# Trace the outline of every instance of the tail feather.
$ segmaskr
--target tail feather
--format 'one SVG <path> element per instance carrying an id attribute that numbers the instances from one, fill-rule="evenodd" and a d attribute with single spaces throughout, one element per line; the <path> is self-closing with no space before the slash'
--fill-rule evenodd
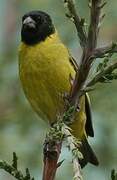
<path id="1" fill-rule="evenodd" d="M 79 159 L 79 163 L 80 163 L 82 169 L 89 161 L 91 164 L 92 164 L 97 166 L 99 163 L 97 158 L 95 154 L 89 144 L 86 138 L 82 141 L 82 143 L 79 149 L 81 152 L 83 156 L 83 159 Z"/>

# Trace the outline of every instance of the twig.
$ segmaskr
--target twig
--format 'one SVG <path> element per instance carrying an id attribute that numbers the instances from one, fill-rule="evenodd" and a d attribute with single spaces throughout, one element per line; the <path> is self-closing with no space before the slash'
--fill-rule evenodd
<path id="1" fill-rule="evenodd" d="M 105 57 L 106 54 L 111 53 L 117 53 L 117 44 L 115 43 L 113 43 L 107 46 L 95 49 L 94 53 L 93 54 L 95 58 L 101 58 Z"/>
<path id="2" fill-rule="evenodd" d="M 99 20 L 99 18 L 101 11 L 101 4 L 102 0 L 92 0 L 91 3 L 91 9 L 90 7 L 91 13 L 90 24 L 88 32 L 88 38 L 86 46 L 87 47 L 83 49 L 83 54 L 80 63 L 79 67 L 79 71 L 77 72 L 76 73 L 75 79 L 73 85 L 72 90 L 70 94 L 70 102 L 72 105 L 78 103 L 81 95 L 81 90 L 83 87 L 88 76 L 91 66 L 92 63 L 94 59 L 93 52 L 96 47 L 97 43 L 98 27 L 100 18 Z"/>
<path id="3" fill-rule="evenodd" d="M 8 163 L 4 161 L 0 161 L 0 169 L 3 169 L 14 177 L 19 180 L 23 180 L 23 174 L 19 171 L 17 170 L 12 166 Z"/>
<path id="4" fill-rule="evenodd" d="M 88 38 L 87 47 L 90 51 L 94 50 L 97 44 L 97 39 L 99 30 L 100 16 L 101 10 L 103 6 L 101 5 L 102 1 L 103 0 L 91 0 L 91 4 L 90 11 L 91 12 L 90 17 L 90 23 L 88 33 Z"/>
<path id="5" fill-rule="evenodd" d="M 0 169 L 2 169 L 9 173 L 10 174 L 18 180 L 34 180 L 34 178 L 31 178 L 31 177 L 30 173 L 28 169 L 26 169 L 26 175 L 23 175 L 23 173 L 17 169 L 17 158 L 18 160 L 16 153 L 13 153 L 13 164 L 11 165 L 8 163 L 4 161 L 0 161 Z"/>
<path id="6" fill-rule="evenodd" d="M 111 172 L 111 180 L 117 180 L 117 172 L 113 169 Z"/>
<path id="7" fill-rule="evenodd" d="M 74 180 L 83 180 L 81 173 L 82 174 L 80 170 L 81 170 L 80 164 L 78 163 L 78 159 L 77 158 L 73 158 L 73 164 L 74 176 Z"/>
<path id="8" fill-rule="evenodd" d="M 117 70 L 117 62 L 115 62 L 115 63 L 106 68 L 102 71 L 96 74 L 94 78 L 87 83 L 84 89 L 88 89 L 86 88 L 89 87 L 94 86 L 97 82 L 101 82 L 101 79 L 105 76 L 111 74 L 116 68 Z"/>
<path id="9" fill-rule="evenodd" d="M 79 146 L 80 146 L 80 142 L 77 141 L 71 134 L 69 129 L 65 124 L 62 129 L 66 137 L 66 139 L 67 145 L 71 152 L 72 152 L 73 162 L 74 177 L 74 180 L 80 180 L 84 179 L 82 178 L 80 165 L 78 159 L 78 157 L 83 158 L 82 155 L 78 150 Z M 76 145 L 75 143 L 76 141 Z"/>
<path id="10" fill-rule="evenodd" d="M 13 152 L 13 161 L 12 165 L 16 170 L 17 168 L 17 162 L 18 158 L 15 152 Z"/>
<path id="11" fill-rule="evenodd" d="M 80 44 L 83 49 L 86 45 L 87 39 L 87 38 L 84 26 L 84 19 L 80 18 L 80 16 L 79 16 L 75 7 L 75 1 L 71 0 L 64 0 L 64 2 L 67 6 L 68 7 L 69 13 L 68 17 L 72 18 L 77 30 L 78 36 L 78 37 L 80 40 Z"/>

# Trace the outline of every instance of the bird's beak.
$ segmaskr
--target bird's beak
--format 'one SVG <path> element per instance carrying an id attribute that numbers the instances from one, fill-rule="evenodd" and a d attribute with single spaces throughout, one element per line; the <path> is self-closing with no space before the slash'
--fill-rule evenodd
<path id="1" fill-rule="evenodd" d="M 28 28 L 35 29 L 36 28 L 36 24 L 34 20 L 33 20 L 30 16 L 26 18 L 23 22 L 23 26 Z"/>

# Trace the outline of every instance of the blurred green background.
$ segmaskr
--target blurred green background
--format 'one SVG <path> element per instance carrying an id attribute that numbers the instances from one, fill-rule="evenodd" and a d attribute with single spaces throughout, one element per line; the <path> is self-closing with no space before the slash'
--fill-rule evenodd
<path id="1" fill-rule="evenodd" d="M 37 116 L 32 110 L 29 104 L 25 98 L 20 85 L 18 73 L 18 46 L 20 42 L 20 38 L 21 18 L 24 13 L 36 9 L 43 10 L 47 12 L 51 15 L 56 26 L 63 41 L 70 49 L 73 55 L 80 59 L 81 51 L 73 24 L 66 18 L 62 0 L 0 0 L 0 159 L 9 161 L 10 162 L 12 158 L 12 152 L 16 152 L 19 158 L 19 169 L 24 170 L 27 166 L 36 180 L 41 179 L 42 171 L 43 159 L 42 155 L 43 143 L 47 128 L 47 125 L 41 120 Z M 84 180 L 90 179 L 91 180 L 106 180 L 110 179 L 110 172 L 112 168 L 117 168 L 117 102 L 117 81 L 113 81 L 112 83 L 102 85 L 101 83 L 97 85 L 94 92 L 90 93 L 93 112 L 93 118 L 95 133 L 95 138 L 89 140 L 95 150 L 100 162 L 99 167 L 95 167 L 89 164 L 83 171 Z M 110 0 L 104 9 L 106 16 L 103 22 L 99 37 L 98 45 L 103 45 L 108 43 L 112 40 L 117 40 L 117 1 L 113 0 Z M 65 159 L 65 161 L 59 169 L 57 173 L 57 180 L 65 180 L 72 179 L 72 164 L 69 152 L 64 148 L 60 159 Z M 79 13 L 88 20 L 89 10 L 87 6 L 89 0 L 76 0 Z M 13 178 L 0 169 L 0 180 L 13 180 Z M 113 61 L 117 59 L 115 54 Z"/>

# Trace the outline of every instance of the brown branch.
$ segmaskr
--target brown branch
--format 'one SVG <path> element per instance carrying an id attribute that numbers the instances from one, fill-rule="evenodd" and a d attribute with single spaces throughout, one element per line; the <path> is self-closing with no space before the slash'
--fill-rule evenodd
<path id="1" fill-rule="evenodd" d="M 50 130 L 47 135 L 45 140 L 43 153 L 44 155 L 44 163 L 43 176 L 43 180 L 54 180 L 57 168 L 62 164 L 57 162 L 59 161 L 58 160 L 61 152 L 62 144 L 62 143 L 64 136 L 62 132 L 62 128 L 63 122 L 59 121 L 61 120 L 59 118 L 58 121 L 51 126 Z"/>
<path id="2" fill-rule="evenodd" d="M 94 57 L 97 58 L 101 58 L 105 57 L 106 54 L 111 53 L 117 53 L 117 45 L 113 43 L 107 46 L 95 49 L 94 53 Z"/>
<path id="3" fill-rule="evenodd" d="M 61 152 L 62 142 L 51 141 L 47 141 L 45 142 L 44 153 L 44 165 L 43 176 L 43 180 L 54 180 L 54 179 L 56 172 L 57 168 L 61 165 L 59 164 L 57 164 L 59 157 Z"/>
<path id="4" fill-rule="evenodd" d="M 98 31 L 98 27 L 100 19 L 101 7 L 102 0 L 92 0 L 91 2 L 91 6 L 90 8 L 91 12 L 90 23 L 88 33 L 88 38 L 86 46 L 87 47 L 83 49 L 83 53 L 79 67 L 79 71 L 77 73 L 76 71 L 76 76 L 73 85 L 72 90 L 70 94 L 70 104 L 76 104 L 76 107 L 79 100 L 81 93 L 81 89 L 82 89 L 87 78 L 91 67 L 92 62 L 94 59 L 93 52 L 96 47 L 97 43 Z"/>
<path id="5" fill-rule="evenodd" d="M 88 39 L 87 48 L 91 50 L 89 51 L 91 51 L 95 48 L 97 44 L 97 40 L 99 29 L 100 17 L 101 9 L 103 6 L 101 5 L 102 1 L 103 0 L 91 0 L 91 8 L 90 6 L 91 11 L 89 12 L 91 12 L 90 17 L 90 23 L 88 33 Z"/>
<path id="6" fill-rule="evenodd" d="M 77 32 L 79 40 L 80 40 L 80 44 L 83 49 L 86 45 L 87 39 L 87 37 L 84 26 L 84 19 L 81 19 L 77 12 L 76 7 L 75 9 L 75 4 L 73 0 L 64 0 L 64 3 L 67 4 L 68 9 L 70 14 L 70 18 L 72 18 L 74 23 L 76 27 Z M 69 18 L 69 15 L 68 16 Z"/>

